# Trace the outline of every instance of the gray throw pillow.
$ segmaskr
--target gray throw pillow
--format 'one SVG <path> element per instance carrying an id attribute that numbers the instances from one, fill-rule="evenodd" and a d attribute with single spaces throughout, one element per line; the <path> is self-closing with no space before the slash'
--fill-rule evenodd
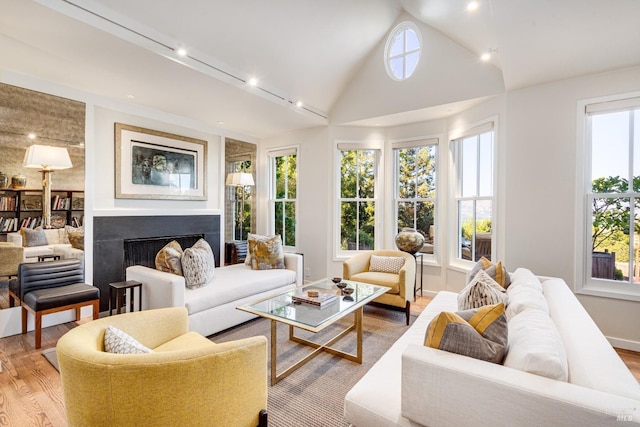
<path id="1" fill-rule="evenodd" d="M 190 248 L 184 250 L 181 261 L 183 275 L 185 278 L 185 286 L 191 289 L 195 289 L 204 286 L 213 278 L 215 271 L 215 262 L 213 252 L 209 244 L 204 239 L 200 239 Z"/>
<path id="2" fill-rule="evenodd" d="M 22 228 L 23 242 L 23 246 L 26 247 L 43 246 L 48 245 L 48 241 L 46 235 L 44 231 L 41 227 L 38 227 L 34 229 Z"/>

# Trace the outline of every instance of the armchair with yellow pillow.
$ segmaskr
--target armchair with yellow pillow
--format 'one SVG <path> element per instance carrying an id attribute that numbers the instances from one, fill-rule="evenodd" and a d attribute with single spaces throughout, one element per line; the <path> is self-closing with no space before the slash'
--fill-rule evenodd
<path id="1" fill-rule="evenodd" d="M 409 325 L 410 315 L 410 302 L 415 284 L 416 262 L 413 256 L 409 253 L 396 250 L 373 250 L 360 253 L 343 262 L 343 279 L 389 287 L 389 291 L 375 299 L 375 302 L 404 309 L 406 316 L 406 324 Z"/>
<path id="2" fill-rule="evenodd" d="M 244 427 L 266 426 L 267 388 L 267 339 L 261 336 L 217 344 L 195 332 L 189 332 L 187 310 L 183 306 L 122 314 L 103 318 L 83 324 L 69 331 L 58 340 L 57 348 L 68 426 L 177 426 L 230 425 Z M 105 351 L 105 347 L 110 350 L 136 354 L 121 354 Z M 106 342 L 107 329 L 114 331 Z"/>

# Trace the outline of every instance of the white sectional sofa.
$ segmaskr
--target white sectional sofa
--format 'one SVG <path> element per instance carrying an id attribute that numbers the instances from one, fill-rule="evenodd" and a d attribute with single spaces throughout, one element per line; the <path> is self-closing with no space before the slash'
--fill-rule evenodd
<path id="1" fill-rule="evenodd" d="M 126 269 L 126 279 L 142 282 L 142 310 L 178 306 L 184 306 L 188 309 L 190 330 L 208 336 L 256 317 L 248 313 L 235 308 L 274 294 L 285 292 L 303 284 L 303 260 L 300 254 L 284 253 L 285 269 L 255 270 L 244 264 L 238 264 L 215 268 L 214 278 L 204 286 L 196 289 L 186 288 L 184 277 L 142 266 L 131 266 Z"/>
<path id="2" fill-rule="evenodd" d="M 442 311 L 458 312 L 457 293 L 440 291 L 405 334 L 396 342 L 346 395 L 344 409 L 345 419 L 355 427 L 420 426 L 615 426 L 640 424 L 640 385 L 622 361 L 564 281 L 556 278 L 541 279 L 542 290 L 548 306 L 549 316 L 557 329 L 565 349 L 568 369 L 568 382 L 556 380 L 504 366 L 424 346 L 425 333 L 431 320 Z"/>

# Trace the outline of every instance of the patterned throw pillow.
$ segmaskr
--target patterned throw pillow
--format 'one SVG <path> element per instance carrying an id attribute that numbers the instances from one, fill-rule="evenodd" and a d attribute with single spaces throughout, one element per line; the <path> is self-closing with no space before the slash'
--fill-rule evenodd
<path id="1" fill-rule="evenodd" d="M 76 231 L 70 232 L 67 233 L 68 237 L 70 243 L 73 248 L 80 249 L 84 250 L 84 229 Z"/>
<path id="2" fill-rule="evenodd" d="M 266 240 L 270 237 L 261 235 L 249 233 L 247 237 L 247 252 L 245 260 L 245 265 L 252 266 L 253 257 L 252 241 L 254 242 L 260 240 Z M 253 245 L 254 248 L 256 246 L 254 245 Z"/>
<path id="3" fill-rule="evenodd" d="M 177 241 L 173 240 L 163 247 L 157 254 L 155 258 L 155 265 L 157 270 L 163 271 L 182 276 L 183 275 L 182 268 L 182 264 L 181 260 L 183 255 L 183 251 L 180 244 Z"/>
<path id="4" fill-rule="evenodd" d="M 398 274 L 401 269 L 404 265 L 405 259 L 402 257 L 382 256 L 372 255 L 371 254 L 370 261 L 369 271 L 376 272 L 382 272 L 389 273 Z"/>
<path id="5" fill-rule="evenodd" d="M 247 251 L 252 253 L 251 268 L 254 270 L 285 269 L 284 258 L 281 236 L 279 235 L 269 237 L 260 239 L 249 240 L 249 248 L 251 248 Z"/>
<path id="6" fill-rule="evenodd" d="M 48 245 L 48 241 L 46 235 L 44 231 L 40 226 L 34 229 L 24 228 L 21 229 L 21 233 L 23 237 L 23 247 L 28 247 L 41 246 Z"/>
<path id="7" fill-rule="evenodd" d="M 477 308 L 487 305 L 492 305 L 506 302 L 506 290 L 502 287 L 483 270 L 480 270 L 464 289 L 457 296 L 459 310 L 465 310 Z"/>
<path id="8" fill-rule="evenodd" d="M 507 323 L 504 313 L 504 304 L 500 303 L 496 305 L 489 305 L 476 309 L 460 311 L 455 313 L 447 312 L 441 312 L 431 321 L 427 329 L 424 345 L 430 347 L 459 354 L 494 363 L 501 363 L 505 355 L 508 337 Z"/>
<path id="9" fill-rule="evenodd" d="M 152 353 L 153 351 L 142 344 L 126 333 L 112 326 L 108 326 L 105 332 L 104 341 L 104 347 L 106 352 L 120 354 L 135 354 Z"/>
<path id="10" fill-rule="evenodd" d="M 501 286 L 506 289 L 510 285 L 511 281 L 510 276 L 507 271 L 502 264 L 502 262 L 498 262 L 495 266 L 491 261 L 484 257 L 480 257 L 482 258 L 475 264 L 470 273 L 469 277 L 474 278 L 477 273 L 481 270 L 483 270 Z"/>
<path id="11" fill-rule="evenodd" d="M 192 247 L 184 250 L 181 261 L 183 274 L 185 278 L 185 286 L 191 289 L 195 289 L 204 286 L 213 278 L 215 271 L 215 262 L 213 252 L 209 244 L 203 239 L 199 239 Z"/>

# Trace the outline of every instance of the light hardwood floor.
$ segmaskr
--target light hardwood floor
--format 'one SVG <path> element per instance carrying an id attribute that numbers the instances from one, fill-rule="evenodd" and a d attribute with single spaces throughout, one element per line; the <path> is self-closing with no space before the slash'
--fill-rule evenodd
<path id="1" fill-rule="evenodd" d="M 42 349 L 34 350 L 34 332 L 23 335 L 17 335 L 0 339 L 0 361 L 2 369 L 0 373 L 0 426 L 14 426 L 18 427 L 33 426 L 66 426 L 64 406 L 60 377 L 58 373 L 41 354 L 41 350 L 54 347 L 58 339 L 66 332 L 81 323 L 90 321 L 90 317 L 80 321 L 44 328 L 42 332 Z M 623 350 L 617 351 L 636 378 L 640 381 L 640 353 Z M 432 299 L 418 296 L 417 301 L 412 302 L 412 314 L 419 314 Z"/>

